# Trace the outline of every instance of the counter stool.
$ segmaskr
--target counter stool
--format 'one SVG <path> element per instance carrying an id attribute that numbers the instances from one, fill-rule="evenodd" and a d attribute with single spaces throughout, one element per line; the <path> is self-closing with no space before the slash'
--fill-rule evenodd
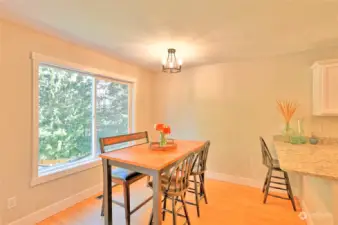
<path id="1" fill-rule="evenodd" d="M 187 201 L 186 203 L 191 205 L 196 206 L 197 214 L 199 218 L 200 216 L 200 210 L 199 203 L 203 198 L 206 204 L 208 204 L 205 185 L 205 180 L 206 164 L 210 145 L 210 141 L 207 141 L 204 145 L 202 149 L 198 152 L 195 158 L 194 165 L 191 173 L 191 177 L 193 177 L 193 180 L 189 180 L 194 184 L 193 188 L 189 187 L 188 190 L 189 193 L 193 193 L 195 196 L 195 202 L 189 202 Z"/>
<path id="2" fill-rule="evenodd" d="M 122 168 L 116 168 L 111 171 L 112 180 L 115 184 L 123 186 L 124 198 L 124 203 L 119 202 L 114 200 L 112 202 L 124 208 L 125 212 L 126 225 L 130 225 L 131 223 L 130 216 L 135 212 L 152 199 L 152 197 L 148 198 L 132 210 L 130 208 L 130 185 L 139 180 L 145 177 L 146 175 L 136 172 L 132 171 Z M 148 132 L 138 132 L 140 133 L 135 133 L 124 135 L 110 137 L 100 138 L 100 149 L 102 154 L 110 151 L 105 148 L 109 146 L 114 146 L 118 144 L 130 142 L 135 142 L 141 140 L 146 140 L 140 144 L 145 144 L 149 142 L 148 136 Z M 103 206 L 103 202 L 102 200 L 101 216 L 104 216 Z M 105 197 L 105 195 L 102 196 Z"/>
<path id="3" fill-rule="evenodd" d="M 267 146 L 266 143 L 262 137 L 260 137 L 261 150 L 262 154 L 262 159 L 263 165 L 265 165 L 268 169 L 268 170 L 263 187 L 262 191 L 264 194 L 264 198 L 263 203 L 265 204 L 267 200 L 268 195 L 274 197 L 283 199 L 287 200 L 291 200 L 292 206 L 294 210 L 295 211 L 296 211 L 296 207 L 289 178 L 288 173 L 280 168 L 279 162 L 277 159 L 273 159 Z M 269 193 L 270 188 L 282 190 L 287 192 L 288 198 L 272 194 Z M 276 170 L 284 175 L 283 177 L 273 175 L 273 174 Z M 285 186 L 285 188 L 273 186 L 272 184 L 276 184 L 278 185 Z M 278 180 L 273 180 L 273 179 L 277 179 Z"/>
<path id="4" fill-rule="evenodd" d="M 177 162 L 169 171 L 167 175 L 162 175 L 161 180 L 161 190 L 164 196 L 162 213 L 164 221 L 165 217 L 165 213 L 168 212 L 173 215 L 173 224 L 175 225 L 177 224 L 176 220 L 176 216 L 185 217 L 187 225 L 191 225 L 189 218 L 185 200 L 185 194 L 189 186 L 189 178 L 192 168 L 195 156 L 195 153 L 191 153 L 183 159 Z M 172 203 L 172 210 L 166 209 L 167 199 L 171 199 Z M 179 202 L 183 204 L 176 211 L 176 203 Z M 150 220 L 148 225 L 151 225 L 153 221 L 153 213 L 152 211 Z M 183 208 L 184 212 L 184 215 L 178 212 Z M 149 182 L 149 186 L 152 188 L 154 183 Z"/>

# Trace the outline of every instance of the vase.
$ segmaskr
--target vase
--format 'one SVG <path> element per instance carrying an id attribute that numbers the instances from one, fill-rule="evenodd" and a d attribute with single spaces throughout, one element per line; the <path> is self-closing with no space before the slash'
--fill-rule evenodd
<path id="1" fill-rule="evenodd" d="M 291 138 L 293 134 L 293 131 L 291 127 L 290 128 L 290 124 L 291 123 L 287 122 L 286 123 L 283 131 L 284 141 L 289 143 Z"/>
<path id="2" fill-rule="evenodd" d="M 309 140 L 310 144 L 315 145 L 318 143 L 318 139 L 314 137 L 311 137 Z"/>
<path id="3" fill-rule="evenodd" d="M 166 135 L 162 132 L 160 132 L 160 136 L 159 145 L 162 147 L 166 145 L 167 143 Z"/>

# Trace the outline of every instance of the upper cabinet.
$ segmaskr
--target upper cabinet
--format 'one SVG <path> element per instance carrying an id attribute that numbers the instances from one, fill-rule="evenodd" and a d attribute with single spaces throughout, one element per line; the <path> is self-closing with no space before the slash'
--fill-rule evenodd
<path id="1" fill-rule="evenodd" d="M 338 60 L 329 60 L 327 61 L 321 61 L 315 62 L 312 67 L 313 73 L 313 114 L 319 116 L 338 116 Z"/>

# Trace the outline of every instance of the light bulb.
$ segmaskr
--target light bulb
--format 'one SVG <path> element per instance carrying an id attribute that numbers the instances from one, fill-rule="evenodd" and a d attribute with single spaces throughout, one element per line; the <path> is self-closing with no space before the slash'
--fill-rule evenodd
<path id="1" fill-rule="evenodd" d="M 173 63 L 171 61 L 169 64 L 170 69 L 171 68 L 173 68 Z"/>
<path id="2" fill-rule="evenodd" d="M 166 65 L 166 59 L 164 57 L 162 60 L 162 65 Z"/>
<path id="3" fill-rule="evenodd" d="M 182 59 L 179 59 L 178 62 L 179 65 L 182 65 L 183 63 Z"/>

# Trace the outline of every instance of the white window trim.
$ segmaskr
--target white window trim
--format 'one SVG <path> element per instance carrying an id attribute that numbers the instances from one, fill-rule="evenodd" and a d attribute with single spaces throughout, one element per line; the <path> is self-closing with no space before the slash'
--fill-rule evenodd
<path id="1" fill-rule="evenodd" d="M 33 117 L 32 132 L 32 147 L 33 151 L 32 158 L 32 175 L 31 186 L 35 186 L 39 184 L 47 182 L 92 168 L 101 165 L 101 159 L 98 157 L 63 166 L 52 171 L 47 172 L 39 176 L 38 174 L 39 136 L 39 119 L 38 115 L 39 109 L 39 103 L 38 99 L 39 95 L 39 65 L 44 64 L 51 65 L 63 68 L 87 73 L 95 77 L 129 83 L 129 90 L 131 94 L 129 97 L 129 112 L 130 117 L 129 122 L 129 132 L 134 132 L 136 122 L 135 111 L 137 79 L 124 75 L 119 75 L 115 73 L 105 71 L 75 63 L 64 61 L 53 57 L 47 56 L 34 52 L 32 52 L 31 57 L 32 61 L 33 91 L 32 98 L 33 96 L 33 108 L 32 113 Z M 96 143 L 96 135 L 93 135 L 94 143 Z"/>
<path id="2" fill-rule="evenodd" d="M 60 167 L 59 169 L 54 170 L 51 172 L 44 173 L 44 174 L 39 176 L 37 175 L 31 179 L 31 186 L 35 186 L 44 183 L 64 177 L 73 174 L 86 170 L 102 165 L 102 160 L 99 158 L 91 158 L 90 160 L 84 161 L 80 163 L 75 163 L 71 165 L 67 166 Z M 37 169 L 37 164 L 35 166 Z M 34 169 L 34 164 L 33 167 Z"/>

